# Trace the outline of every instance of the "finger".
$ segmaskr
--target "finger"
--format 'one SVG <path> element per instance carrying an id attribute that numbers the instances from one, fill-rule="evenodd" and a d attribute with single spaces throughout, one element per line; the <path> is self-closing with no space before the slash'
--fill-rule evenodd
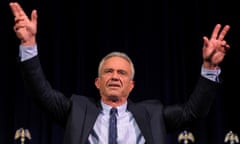
<path id="1" fill-rule="evenodd" d="M 223 46 L 227 44 L 227 41 L 226 40 L 222 40 L 220 41 L 221 45 L 222 46 Z"/>
<path id="2" fill-rule="evenodd" d="M 227 47 L 223 46 L 225 47 L 222 47 L 218 48 L 218 52 L 221 53 L 226 53 L 227 51 Z"/>
<path id="3" fill-rule="evenodd" d="M 22 28 L 26 28 L 23 26 L 14 26 L 13 29 L 16 33 L 18 31 Z"/>
<path id="4" fill-rule="evenodd" d="M 17 8 L 18 10 L 16 3 L 12 2 L 9 4 L 9 5 L 13 14 L 15 17 L 18 16 L 18 11 Z"/>
<path id="5" fill-rule="evenodd" d="M 218 52 L 220 53 L 216 53 L 213 57 L 212 60 L 212 64 L 213 63 L 217 65 L 222 61 L 225 55 L 226 54 L 222 52 Z"/>
<path id="6" fill-rule="evenodd" d="M 226 44 L 225 46 L 225 50 L 226 48 L 228 50 L 231 46 L 228 44 Z"/>
<path id="7" fill-rule="evenodd" d="M 16 16 L 16 12 L 15 3 L 14 2 L 10 2 L 9 5 L 14 16 Z"/>
<path id="8" fill-rule="evenodd" d="M 20 5 L 16 2 L 13 2 L 9 4 L 13 14 L 15 17 L 23 16 L 27 16 Z"/>
<path id="9" fill-rule="evenodd" d="M 33 10 L 31 16 L 31 20 L 33 23 L 37 23 L 37 10 Z"/>
<path id="10" fill-rule="evenodd" d="M 219 35 L 218 39 L 221 40 L 223 40 L 228 31 L 229 31 L 230 27 L 229 25 L 225 25 L 220 34 Z"/>
<path id="11" fill-rule="evenodd" d="M 211 39 L 217 39 L 219 31 L 221 27 L 221 25 L 219 24 L 217 24 L 214 29 L 211 36 Z"/>
<path id="12" fill-rule="evenodd" d="M 17 30 L 22 27 L 25 27 L 26 26 L 26 22 L 24 21 L 18 21 L 16 24 L 15 22 L 14 29 Z"/>
<path id="13" fill-rule="evenodd" d="M 226 52 L 230 49 L 230 45 L 226 44 L 225 46 L 224 44 L 223 50 L 224 48 L 224 52 Z"/>
<path id="14" fill-rule="evenodd" d="M 221 40 L 221 47 L 223 47 L 225 49 L 229 49 L 230 47 L 230 45 L 225 41 L 227 40 Z"/>
<path id="15" fill-rule="evenodd" d="M 209 41 L 207 37 L 205 35 L 203 38 L 203 47 L 206 47 L 207 46 Z"/>
<path id="16" fill-rule="evenodd" d="M 23 17 L 15 17 L 14 19 L 15 23 L 18 23 L 25 20 L 27 18 Z"/>
<path id="17" fill-rule="evenodd" d="M 21 21 L 17 23 L 16 22 L 15 26 L 20 27 L 25 27 L 27 25 L 25 21 Z"/>

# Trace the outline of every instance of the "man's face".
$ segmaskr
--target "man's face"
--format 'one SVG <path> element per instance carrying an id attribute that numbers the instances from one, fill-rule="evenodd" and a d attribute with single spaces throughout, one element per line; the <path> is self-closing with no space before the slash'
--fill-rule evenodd
<path id="1" fill-rule="evenodd" d="M 120 57 L 111 57 L 104 62 L 100 71 L 100 74 L 98 78 L 96 78 L 95 84 L 96 86 L 99 90 L 103 101 L 106 100 L 111 100 L 111 98 L 116 98 L 122 102 L 126 101 L 129 94 L 132 90 L 134 86 L 134 82 L 131 78 L 132 70 L 131 72 L 131 67 L 128 61 Z"/>

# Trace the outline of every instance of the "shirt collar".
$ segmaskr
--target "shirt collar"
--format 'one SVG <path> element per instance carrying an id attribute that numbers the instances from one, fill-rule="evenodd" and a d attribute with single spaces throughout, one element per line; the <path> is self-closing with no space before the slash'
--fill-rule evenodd
<path id="1" fill-rule="evenodd" d="M 118 114 L 119 116 L 123 114 L 127 111 L 127 102 L 123 104 L 117 107 L 116 107 L 118 111 Z M 109 114 L 110 110 L 112 107 L 111 106 L 106 104 L 101 101 L 102 110 L 103 114 Z"/>

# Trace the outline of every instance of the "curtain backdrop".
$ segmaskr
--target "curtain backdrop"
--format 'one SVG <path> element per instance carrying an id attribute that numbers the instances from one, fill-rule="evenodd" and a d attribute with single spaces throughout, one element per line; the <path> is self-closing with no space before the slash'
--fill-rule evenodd
<path id="1" fill-rule="evenodd" d="M 74 93 L 86 95 L 90 97 L 99 97 L 98 92 L 94 85 L 94 81 L 97 75 L 97 69 L 100 59 L 110 51 L 122 51 L 127 53 L 133 60 L 136 70 L 136 85 L 130 97 L 134 102 L 146 99 L 159 99 L 166 105 L 170 104 L 181 103 L 187 100 L 199 76 L 202 62 L 201 55 L 203 41 L 202 36 L 210 37 L 213 29 L 217 23 L 230 24 L 231 28 L 225 39 L 231 44 L 231 49 L 221 64 L 223 83 L 223 88 L 215 100 L 207 117 L 190 124 L 182 129 L 168 135 L 168 144 L 176 144 L 178 134 L 185 129 L 190 131 L 194 134 L 197 144 L 223 144 L 225 134 L 231 130 L 236 134 L 240 134 L 239 119 L 239 71 L 240 61 L 239 57 L 240 47 L 240 21 L 238 4 L 234 1 L 200 0 L 183 1 L 175 0 L 94 0 L 69 0 L 65 1 L 53 0 L 18 0 L 29 16 L 33 9 L 38 9 L 38 30 L 37 39 L 42 66 L 47 78 L 54 88 L 63 92 L 68 96 Z M 24 86 L 24 81 L 20 72 L 18 60 L 18 50 L 19 42 L 13 30 L 14 18 L 8 5 L 9 0 L 0 0 L 0 31 L 1 57 L 0 64 L 1 85 L 0 108 L 0 144 L 7 144 L 20 143 L 14 140 L 15 131 L 20 128 L 29 129 L 32 138 L 25 143 L 38 144 L 62 144 L 64 129 L 60 127 L 35 105 Z"/>

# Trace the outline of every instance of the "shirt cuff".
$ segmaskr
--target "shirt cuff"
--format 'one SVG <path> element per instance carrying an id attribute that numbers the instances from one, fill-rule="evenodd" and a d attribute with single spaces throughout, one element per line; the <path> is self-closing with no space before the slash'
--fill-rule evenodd
<path id="1" fill-rule="evenodd" d="M 219 77 L 219 76 L 221 72 L 221 70 L 219 66 L 216 70 L 211 70 L 207 69 L 202 66 L 201 69 L 201 75 L 206 78 L 215 82 L 220 82 Z"/>
<path id="2" fill-rule="evenodd" d="M 37 45 L 31 46 L 24 46 L 20 45 L 19 49 L 19 53 L 20 59 L 21 62 L 29 59 L 37 55 L 38 53 L 37 49 Z"/>

